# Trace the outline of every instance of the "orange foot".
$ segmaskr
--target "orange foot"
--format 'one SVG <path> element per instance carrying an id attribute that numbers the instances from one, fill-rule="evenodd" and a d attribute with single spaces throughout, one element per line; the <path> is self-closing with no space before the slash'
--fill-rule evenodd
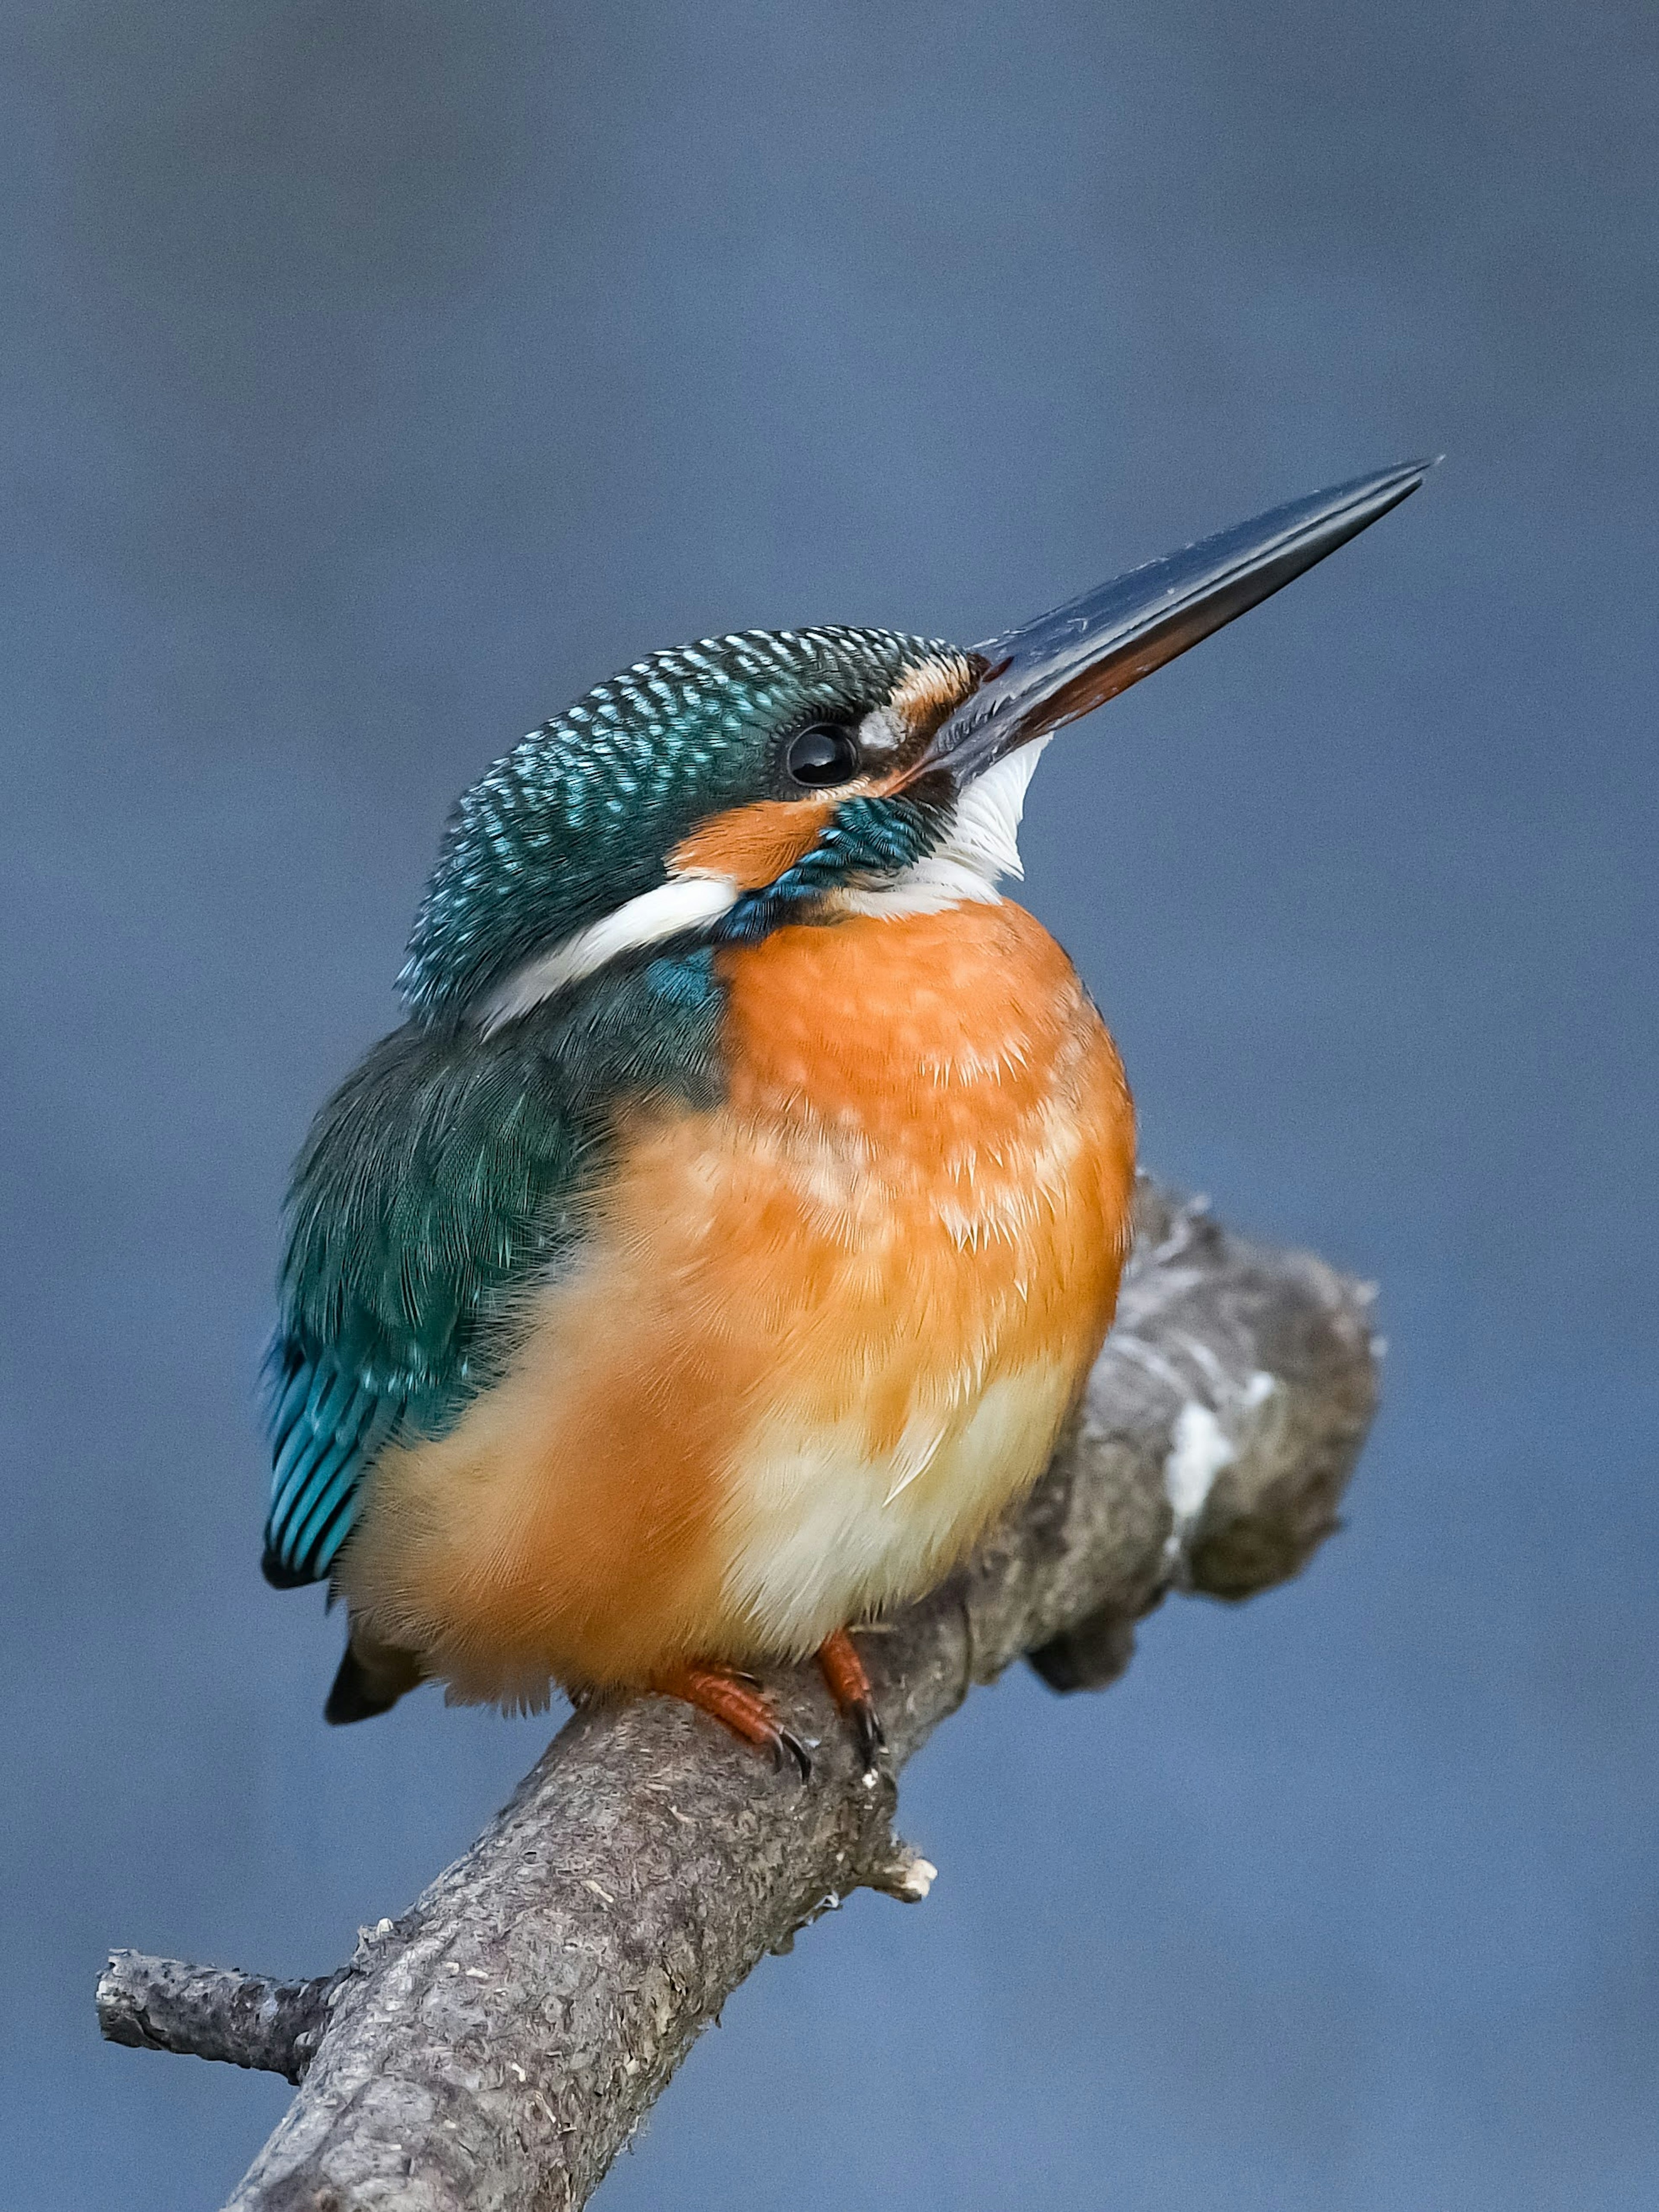
<path id="1" fill-rule="evenodd" d="M 833 1632 L 819 1648 L 818 1662 L 838 1710 L 852 1724 L 862 1765 L 866 1775 L 877 1771 L 885 1745 L 884 1733 L 872 1700 L 871 1683 L 860 1656 L 847 1629 Z"/>
<path id="2" fill-rule="evenodd" d="M 744 1741 L 770 1753 L 775 1766 L 781 1767 L 787 1756 L 794 1762 L 803 1781 L 810 1778 L 812 1760 L 805 1746 L 793 1731 L 782 1725 L 769 1698 L 754 1680 L 725 1666 L 686 1662 L 653 1676 L 650 1687 L 657 1693 L 678 1698 L 719 1721 Z"/>

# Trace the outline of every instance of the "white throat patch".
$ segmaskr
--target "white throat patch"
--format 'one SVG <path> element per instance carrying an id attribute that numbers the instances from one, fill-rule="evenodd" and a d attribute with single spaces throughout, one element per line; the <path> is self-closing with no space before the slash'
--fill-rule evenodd
<path id="1" fill-rule="evenodd" d="M 1018 840 L 1026 793 L 1048 738 L 1047 735 L 1012 753 L 970 783 L 959 803 L 946 841 L 888 885 L 843 892 L 838 901 L 842 911 L 882 916 L 940 912 L 963 902 L 995 902 L 1000 878 L 1024 876 Z"/>

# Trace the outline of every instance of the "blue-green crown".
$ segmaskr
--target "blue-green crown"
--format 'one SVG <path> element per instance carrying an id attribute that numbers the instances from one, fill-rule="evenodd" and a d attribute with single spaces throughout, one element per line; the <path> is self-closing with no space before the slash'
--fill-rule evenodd
<path id="1" fill-rule="evenodd" d="M 657 653 L 596 687 L 495 763 L 459 802 L 418 915 L 398 985 L 413 1015 L 428 1020 L 459 1012 L 536 953 L 665 879 L 665 857 L 702 819 L 775 793 L 781 741 L 811 720 L 855 716 L 883 704 L 908 671 L 951 649 L 939 641 L 884 630 L 823 627 L 779 632 L 746 631 Z"/>

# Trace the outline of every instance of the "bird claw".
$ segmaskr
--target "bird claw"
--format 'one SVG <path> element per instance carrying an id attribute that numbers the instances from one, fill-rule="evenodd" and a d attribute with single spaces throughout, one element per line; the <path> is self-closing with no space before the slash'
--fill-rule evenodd
<path id="1" fill-rule="evenodd" d="M 803 1783 L 810 1779 L 813 1765 L 809 1749 L 800 1737 L 781 1722 L 772 1701 L 756 1677 L 721 1665 L 684 1663 L 657 1677 L 653 1686 L 658 1692 L 685 1702 L 714 1719 L 744 1742 L 769 1753 L 778 1771 L 792 1762 Z"/>
<path id="2" fill-rule="evenodd" d="M 819 1663 L 838 1711 L 851 1724 L 863 1774 L 867 1779 L 880 1771 L 887 1746 L 885 1734 L 873 1701 L 871 1683 L 860 1656 L 848 1632 L 842 1629 L 827 1638 L 818 1652 Z"/>
<path id="3" fill-rule="evenodd" d="M 847 1708 L 847 1716 L 851 1723 L 862 1771 L 867 1776 L 879 1772 L 887 1747 L 885 1732 L 874 1704 L 866 1698 L 856 1698 Z"/>
<path id="4" fill-rule="evenodd" d="M 793 1761 L 798 1771 L 800 1781 L 805 1784 L 811 1780 L 813 1769 L 811 1755 L 804 1741 L 789 1728 L 779 1724 L 776 1729 L 773 1749 L 774 1765 L 779 1771 L 782 1771 L 787 1759 Z"/>

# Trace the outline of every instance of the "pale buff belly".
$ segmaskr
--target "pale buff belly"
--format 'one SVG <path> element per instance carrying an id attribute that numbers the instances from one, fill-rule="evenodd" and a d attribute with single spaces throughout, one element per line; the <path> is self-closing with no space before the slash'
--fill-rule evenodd
<path id="1" fill-rule="evenodd" d="M 722 1577 L 720 1641 L 731 1646 L 805 1653 L 836 1628 L 921 1594 L 939 1581 L 992 1519 L 1042 1474 L 1076 1395 L 1080 1376 L 1063 1357 L 1035 1359 L 963 1392 L 957 1403 L 919 1407 L 896 1450 L 884 1447 L 856 1417 L 825 1428 L 781 1407 L 760 1425 L 732 1469 L 731 1550 Z"/>
<path id="2" fill-rule="evenodd" d="M 1044 1466 L 1110 1317 L 1127 1221 L 1133 1129 L 1115 1053 L 1082 994 L 1033 993 L 1008 976 L 1011 1057 L 985 1048 L 998 1009 L 984 1007 L 955 1064 L 932 1055 L 901 1098 L 880 1056 L 881 994 L 860 994 L 865 1036 L 854 1062 L 819 1054 L 820 1097 L 804 1096 L 791 1025 L 771 995 L 763 1051 L 734 1056 L 743 1074 L 720 1112 L 640 1122 L 580 1266 L 538 1296 L 513 1368 L 443 1439 L 382 1455 L 338 1578 L 353 1610 L 376 1635 L 416 1650 L 460 1697 L 534 1702 L 554 1680 L 637 1685 L 682 1656 L 751 1661 L 805 1652 L 836 1627 L 931 1587 Z M 836 1092 L 837 1069 L 869 1069 L 873 1019 L 881 1096 L 864 1101 Z M 821 1003 L 825 979 L 808 964 L 802 990 Z M 1011 967 L 1006 934 L 993 946 L 999 975 Z"/>

